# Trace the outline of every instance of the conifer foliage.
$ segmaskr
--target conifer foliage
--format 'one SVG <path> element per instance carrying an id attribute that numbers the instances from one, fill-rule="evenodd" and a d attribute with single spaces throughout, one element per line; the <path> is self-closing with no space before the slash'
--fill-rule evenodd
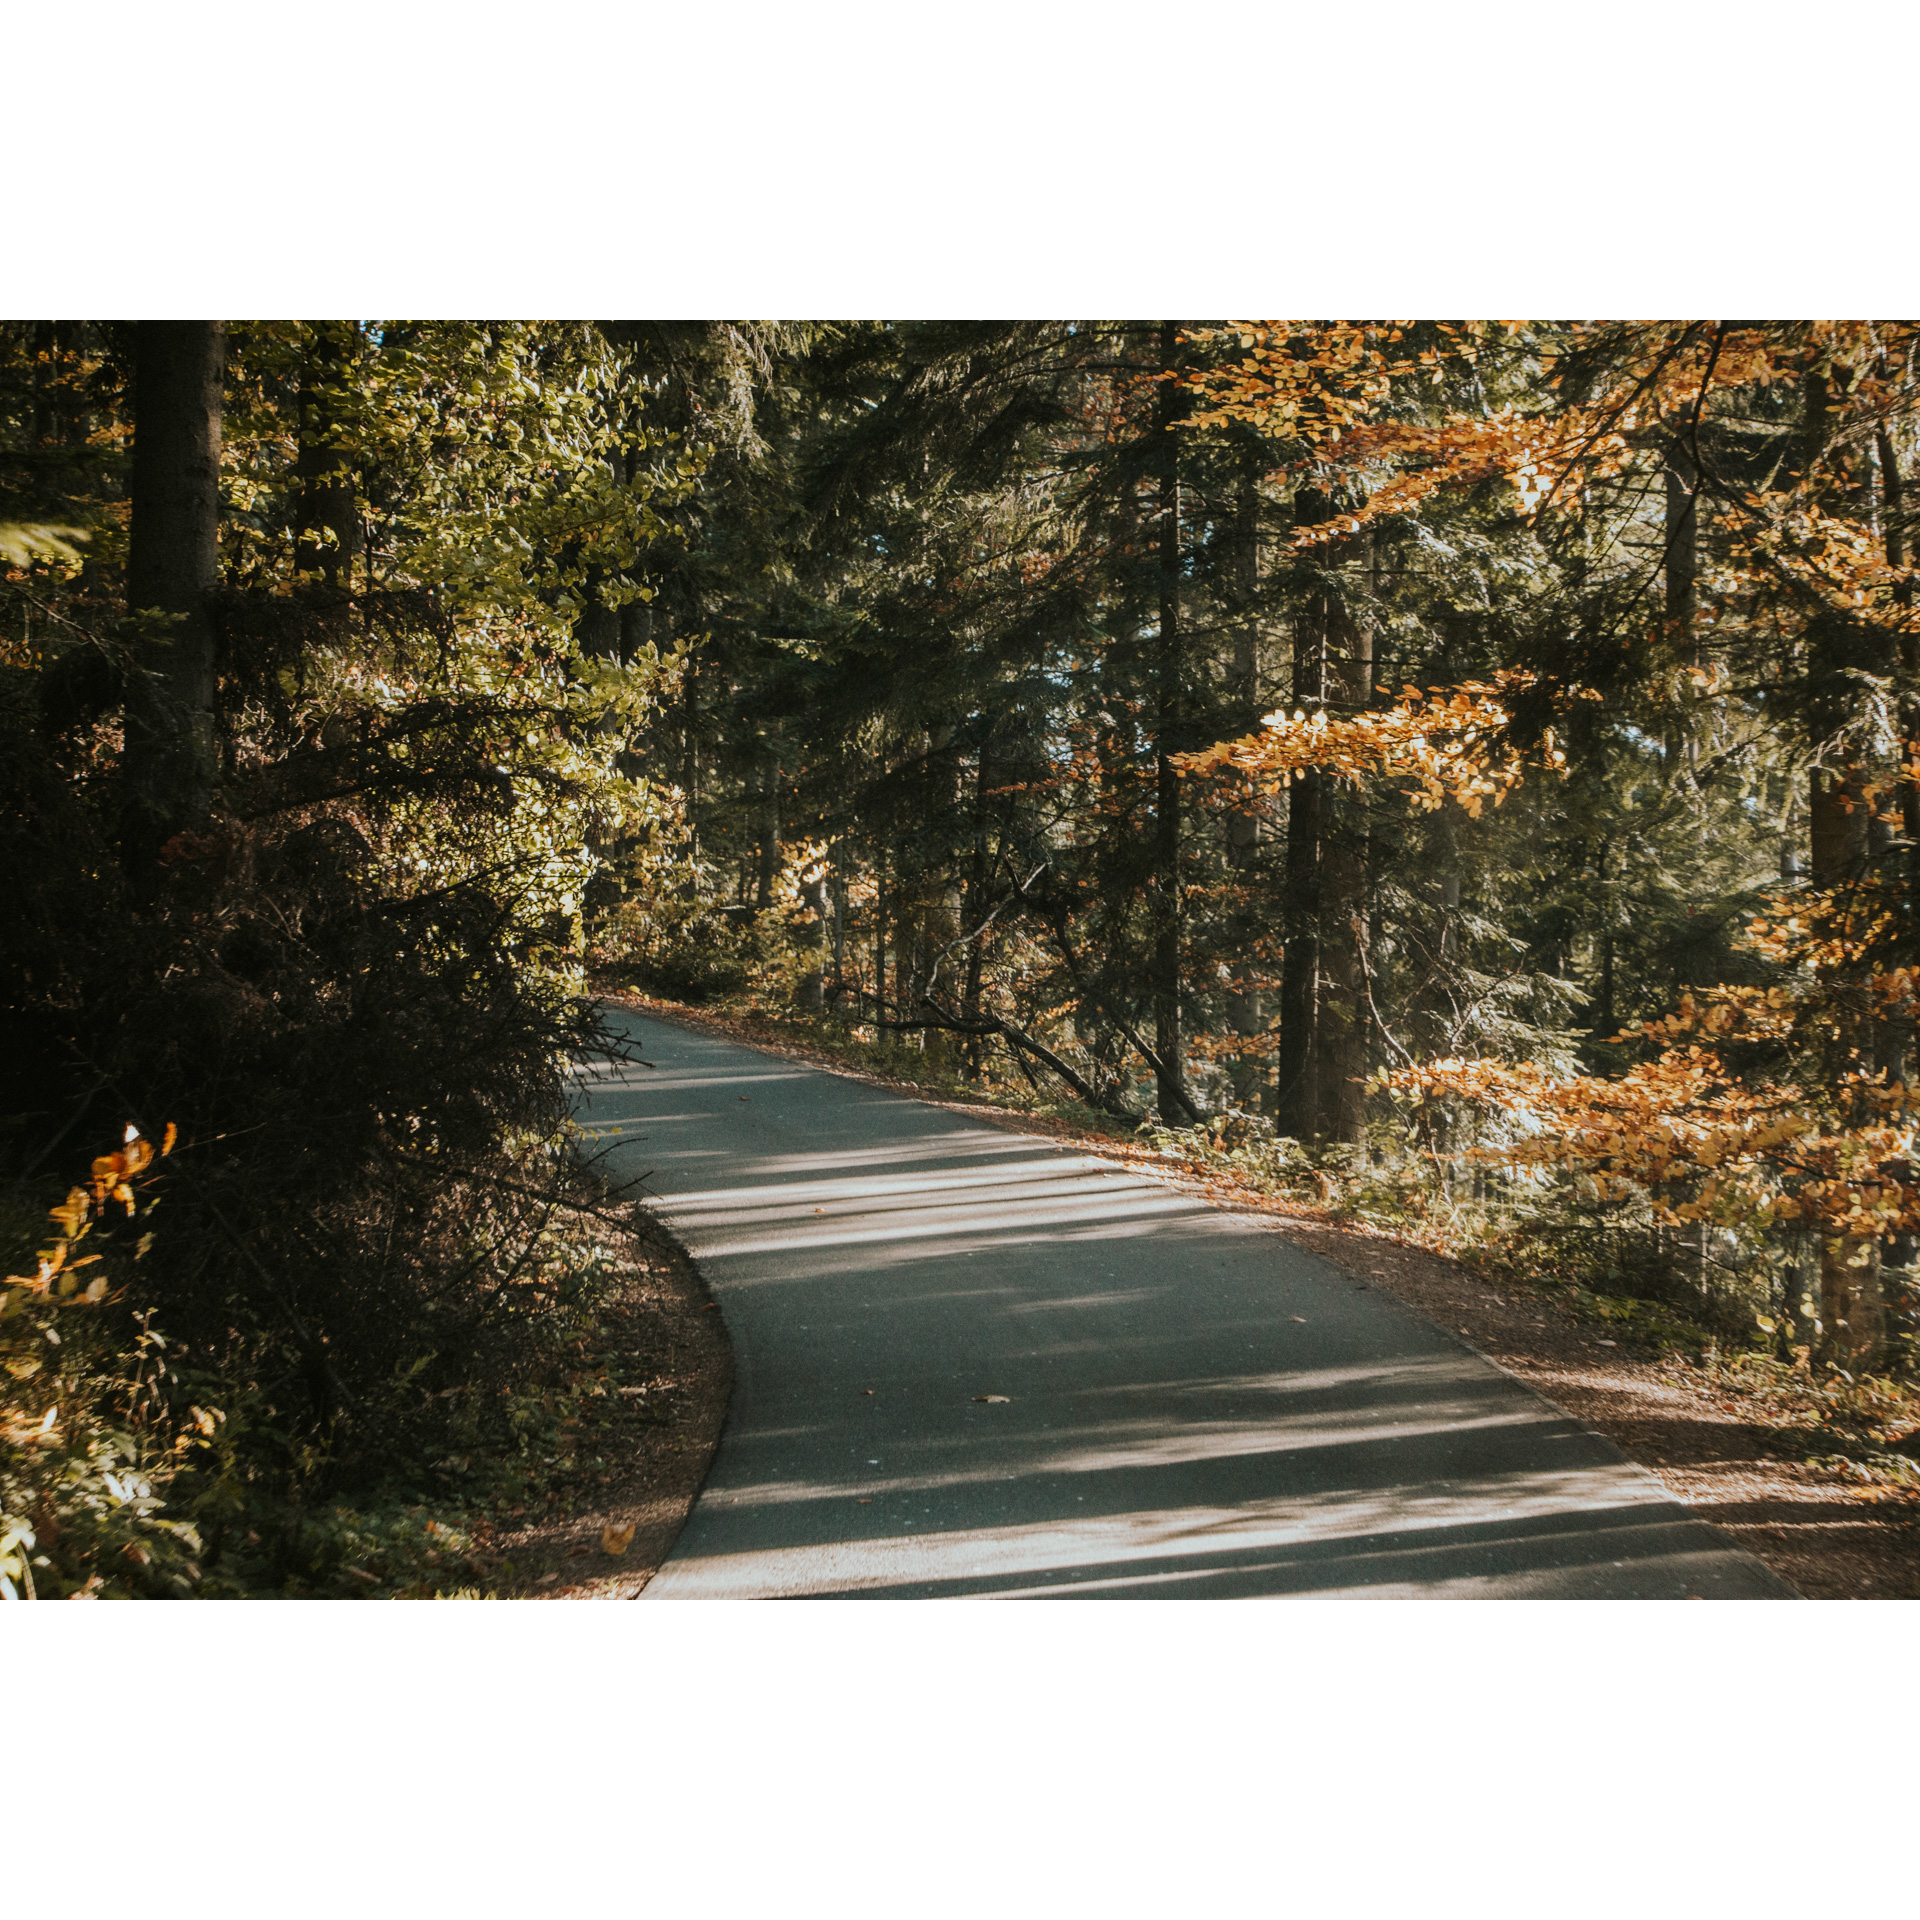
<path id="1" fill-rule="evenodd" d="M 671 990 L 736 992 L 785 963 L 792 999 L 926 1052 L 930 1068 L 1044 1083 L 1110 1115 L 1265 1127 L 1329 1164 L 1439 1183 L 1430 1204 L 1595 1208 L 1644 1239 L 1681 1285 L 1832 1360 L 1892 1365 L 1905 1353 L 1907 983 L 1916 673 L 1910 527 L 1916 330 L 1910 323 L 1105 323 L 824 328 L 756 389 L 763 557 L 751 574 L 708 571 L 692 674 L 707 691 L 675 716 L 688 836 L 677 921 L 630 911 L 642 975 Z M 716 500 L 706 550 L 742 538 Z"/>

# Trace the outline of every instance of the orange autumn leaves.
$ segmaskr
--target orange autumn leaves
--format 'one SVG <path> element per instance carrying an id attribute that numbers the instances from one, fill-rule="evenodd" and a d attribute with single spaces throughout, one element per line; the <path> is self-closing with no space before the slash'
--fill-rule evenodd
<path id="1" fill-rule="evenodd" d="M 1388 516 L 1412 514 L 1436 490 L 1504 480 L 1528 521 L 1551 509 L 1577 515 L 1613 483 L 1628 481 L 1676 441 L 1697 451 L 1700 424 L 1717 410 L 1766 411 L 1771 389 L 1820 383 L 1835 457 L 1855 460 L 1912 402 L 1903 372 L 1920 348 L 1920 322 L 1728 322 L 1572 323 L 1536 347 L 1519 323 L 1442 324 L 1427 330 L 1434 344 L 1414 352 L 1401 324 L 1246 322 L 1192 331 L 1190 341 L 1231 346 L 1237 357 L 1183 376 L 1193 399 L 1187 431 L 1249 425 L 1275 443 L 1276 471 L 1312 472 L 1320 483 L 1342 473 L 1360 497 L 1346 512 L 1295 530 L 1297 549 L 1352 536 Z M 1822 500 L 1832 474 L 1818 462 L 1799 470 L 1783 463 L 1769 484 L 1706 479 L 1728 542 L 1723 595 L 1755 608 L 1787 588 L 1854 616 L 1868 610 L 1892 629 L 1920 627 L 1914 567 L 1892 564 L 1874 527 Z M 1546 404 L 1486 403 L 1474 411 L 1439 401 L 1517 350 L 1533 354 Z M 1404 403 L 1418 393 L 1425 400 L 1416 419 Z"/>
<path id="2" fill-rule="evenodd" d="M 1641 1036 L 1671 1045 L 1617 1079 L 1554 1075 L 1535 1066 L 1482 1060 L 1442 1060 L 1383 1074 L 1379 1084 L 1404 1096 L 1461 1100 L 1503 1118 L 1513 1135 L 1504 1145 L 1476 1150 L 1476 1157 L 1522 1168 L 1567 1170 L 1585 1179 L 1600 1200 L 1622 1200 L 1637 1190 L 1649 1195 L 1656 1222 L 1798 1226 L 1823 1235 L 1870 1241 L 1920 1227 L 1920 1188 L 1909 1159 L 1920 1094 L 1859 1066 L 1814 1090 L 1748 1081 L 1728 1066 L 1721 1047 L 1744 1041 L 1783 1041 L 1830 1017 L 1822 985 L 1803 981 L 1767 989 L 1722 986 L 1684 997 L 1675 1013 L 1643 1025 Z M 1920 973 L 1898 968 L 1871 976 L 1867 995 L 1882 1010 L 1910 1017 L 1920 996 Z"/>
<path id="3" fill-rule="evenodd" d="M 99 1262 L 101 1255 L 74 1257 L 74 1250 L 91 1230 L 96 1212 L 102 1212 L 110 1202 L 120 1203 L 131 1218 L 137 1201 L 132 1183 L 151 1166 L 155 1158 L 170 1154 L 177 1140 L 177 1128 L 169 1122 L 158 1150 L 129 1124 L 121 1149 L 93 1160 L 91 1187 L 72 1187 L 64 1202 L 48 1211 L 61 1230 L 61 1237 L 51 1246 L 38 1250 L 34 1275 L 5 1275 L 5 1284 L 40 1296 L 56 1289 L 63 1298 L 79 1290 L 78 1271 Z M 97 1279 L 86 1288 L 85 1299 L 95 1302 L 106 1294 L 106 1281 Z"/>
<path id="4" fill-rule="evenodd" d="M 1260 733 L 1172 758 L 1189 775 L 1234 774 L 1270 795 L 1294 773 L 1313 768 L 1357 782 L 1370 775 L 1412 779 L 1406 798 L 1417 808 L 1431 812 L 1451 797 L 1476 819 L 1489 799 L 1497 806 L 1524 778 L 1530 763 L 1503 739 L 1512 719 L 1504 696 L 1534 683 L 1531 674 L 1500 673 L 1493 682 L 1469 682 L 1450 690 L 1405 688 L 1394 707 L 1343 714 L 1324 710 L 1267 714 Z M 1538 764 L 1558 773 L 1566 763 L 1549 729 L 1543 737 Z"/>

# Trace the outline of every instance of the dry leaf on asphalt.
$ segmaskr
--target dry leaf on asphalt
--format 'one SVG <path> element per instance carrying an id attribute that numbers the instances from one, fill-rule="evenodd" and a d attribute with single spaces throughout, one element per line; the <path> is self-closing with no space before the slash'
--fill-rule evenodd
<path id="1" fill-rule="evenodd" d="M 974 1395 L 975 1402 L 994 1404 L 1006 1404 L 1010 1403 L 1008 1396 L 993 1394 Z"/>

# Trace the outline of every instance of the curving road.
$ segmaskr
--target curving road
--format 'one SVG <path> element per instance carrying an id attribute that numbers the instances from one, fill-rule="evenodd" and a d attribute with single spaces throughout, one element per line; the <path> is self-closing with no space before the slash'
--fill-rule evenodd
<path id="1" fill-rule="evenodd" d="M 638 1174 L 720 1300 L 736 1352 L 735 1398 L 710 1477 L 647 1599 L 836 1596 L 1795 1598 L 1791 1588 L 1677 1504 L 1622 1454 L 1408 1309 L 1304 1252 L 1254 1218 L 1221 1211 L 1114 1163 L 662 1021 L 609 1010 L 652 1067 L 603 1065 L 583 1076 L 582 1122 L 611 1145 L 615 1172 Z"/>

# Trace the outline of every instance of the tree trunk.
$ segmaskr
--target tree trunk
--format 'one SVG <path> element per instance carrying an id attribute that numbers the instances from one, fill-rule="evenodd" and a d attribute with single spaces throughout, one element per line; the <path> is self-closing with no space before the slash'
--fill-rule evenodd
<path id="1" fill-rule="evenodd" d="M 1829 1237 L 1820 1242 L 1821 1359 L 1853 1370 L 1877 1364 L 1884 1350 L 1887 1328 L 1877 1242 Z M 1824 891 L 1855 885 L 1865 872 L 1870 808 L 1862 796 L 1863 779 L 1857 767 L 1836 774 L 1816 768 L 1810 777 L 1811 878 L 1814 888 Z"/>
<path id="2" fill-rule="evenodd" d="M 1180 627 L 1181 495 L 1176 426 L 1180 389 L 1170 380 L 1163 385 L 1160 413 L 1160 601 L 1156 672 L 1156 851 L 1153 978 L 1157 1106 L 1164 1121 L 1177 1124 L 1200 1116 L 1185 1087 L 1181 997 L 1182 907 L 1180 885 L 1181 788 L 1172 756 L 1183 748 L 1182 645 Z M 1171 322 L 1161 328 L 1160 353 L 1162 367 L 1170 371 L 1176 363 L 1177 331 Z"/>
<path id="3" fill-rule="evenodd" d="M 771 909 L 780 863 L 780 765 L 771 748 L 763 745 L 760 751 L 760 781 L 755 810 L 756 858 L 756 888 L 754 908 L 756 915 Z"/>
<path id="4" fill-rule="evenodd" d="M 988 875 L 988 827 L 986 808 L 992 740 L 991 728 L 977 750 L 971 827 L 972 833 L 971 861 L 962 916 L 963 929 L 978 928 L 985 919 Z M 969 1025 L 980 1025 L 980 1003 L 987 938 L 983 933 L 969 942 L 962 999 L 963 1017 Z M 968 1077 L 977 1081 L 982 1070 L 984 1037 L 970 1034 L 963 1047 Z"/>
<path id="5" fill-rule="evenodd" d="M 810 953 L 811 965 L 799 982 L 796 996 L 798 1005 L 807 1012 L 817 1013 L 824 1008 L 828 920 L 827 883 L 824 875 L 805 884 L 802 889 L 802 900 L 813 916 L 802 931 L 802 943 Z"/>
<path id="6" fill-rule="evenodd" d="M 1285 940 L 1282 971 L 1277 1085 L 1275 1091 L 1276 1125 L 1283 1135 L 1308 1143 L 1315 1137 L 1319 1113 L 1316 1034 L 1319 1003 L 1320 860 L 1326 780 L 1316 769 L 1294 773 L 1288 791 L 1284 886 Z M 1293 691 L 1295 708 L 1310 711 L 1325 703 L 1325 634 L 1311 610 L 1295 620 Z"/>
<path id="7" fill-rule="evenodd" d="M 887 990 L 886 939 L 888 898 L 887 865 L 884 845 L 876 849 L 875 870 L 876 884 L 872 938 L 874 991 L 878 1019 L 887 1018 L 886 999 Z M 875 1037 L 883 1037 L 877 1028 Z"/>
<path id="8" fill-rule="evenodd" d="M 1361 801 L 1344 783 L 1331 783 L 1323 796 L 1320 903 L 1321 1002 L 1316 1020 L 1318 1131 L 1328 1140 L 1359 1146 L 1365 1143 L 1366 1114 L 1364 1092 L 1369 1047 L 1364 945 L 1367 938 L 1368 866 L 1367 826 Z M 1351 711 L 1372 704 L 1371 631 L 1353 619 L 1336 592 L 1328 594 L 1324 616 L 1328 638 L 1327 695 L 1329 702 Z"/>
<path id="9" fill-rule="evenodd" d="M 1890 435 L 1883 429 L 1876 434 L 1875 449 L 1880 481 L 1880 499 L 1886 558 L 1890 567 L 1903 568 L 1906 562 L 1904 486 Z M 1920 783 L 1903 772 L 1896 785 L 1901 836 L 1906 844 L 1897 864 L 1908 902 L 1920 897 Z M 1883 1023 L 1875 1060 L 1891 1084 L 1906 1084 L 1911 1073 L 1914 1030 L 1912 1019 L 1902 1014 Z M 1901 697 L 1898 707 L 1903 768 L 1920 763 L 1920 697 L 1909 691 Z M 1911 1282 L 1917 1248 L 1915 1235 L 1902 1233 L 1888 1246 L 1884 1265 L 1894 1270 L 1888 1284 L 1904 1290 Z M 1909 627 L 1900 634 L 1897 660 L 1910 689 L 1920 665 L 1920 641 Z M 1896 583 L 1893 598 L 1905 618 L 1911 605 L 1911 582 Z"/>
<path id="10" fill-rule="evenodd" d="M 340 444 L 340 386 L 357 337 L 352 322 L 327 321 L 310 324 L 302 367 L 299 412 L 299 447 L 295 465 L 295 574 L 319 574 L 328 588 L 344 592 L 351 587 L 351 564 L 361 545 L 355 490 L 345 450 Z"/>
<path id="11" fill-rule="evenodd" d="M 831 895 L 831 950 L 832 984 L 828 998 L 837 1014 L 845 989 L 846 925 L 848 850 L 847 841 L 843 838 L 835 843 Z"/>
<path id="12" fill-rule="evenodd" d="M 1259 447 L 1251 444 L 1241 476 L 1234 535 L 1238 607 L 1233 632 L 1229 693 L 1232 716 L 1229 731 L 1236 735 L 1252 734 L 1259 728 L 1259 631 L 1255 612 L 1259 585 L 1258 509 Z M 1262 822 L 1252 804 L 1232 809 L 1226 820 L 1227 860 L 1242 898 L 1234 913 L 1232 942 L 1235 954 L 1225 997 L 1227 1017 L 1237 1037 L 1254 1040 L 1264 1030 L 1264 1010 L 1258 980 L 1259 966 L 1251 951 L 1258 926 L 1252 906 Z M 1236 1055 L 1231 1074 L 1232 1102 L 1243 1111 L 1258 1106 L 1268 1073 L 1260 1055 Z"/>
<path id="13" fill-rule="evenodd" d="M 127 605 L 130 616 L 166 615 L 165 636 L 140 645 L 143 666 L 129 690 L 123 776 L 122 860 L 138 894 L 149 900 L 157 888 L 166 847 L 177 835 L 205 830 L 210 818 L 218 767 L 213 717 L 214 647 L 207 600 L 218 584 L 219 477 L 225 350 L 224 322 L 140 322 L 137 330 L 130 540 L 127 567 Z"/>
<path id="14" fill-rule="evenodd" d="M 1308 1142 L 1330 1133 L 1342 1140 L 1364 1138 L 1364 1111 L 1358 1087 L 1344 1084 L 1364 1068 L 1365 1031 L 1360 1019 L 1365 855 L 1354 821 L 1342 820 L 1333 781 L 1315 769 L 1295 775 L 1289 794 L 1285 895 L 1286 943 L 1282 974 L 1281 1040 L 1276 1122 L 1285 1135 Z M 1294 704 L 1308 713 L 1332 703 L 1352 707 L 1371 698 L 1370 640 L 1351 619 L 1332 581 L 1322 581 L 1295 621 Z M 1295 495 L 1295 523 L 1304 526 L 1325 523 L 1340 509 L 1319 487 L 1302 486 Z M 1330 569 L 1339 555 L 1328 550 L 1322 564 Z"/>
<path id="15" fill-rule="evenodd" d="M 1819 1240 L 1820 1359 L 1853 1370 L 1872 1367 L 1885 1351 L 1887 1320 L 1877 1241 L 1828 1236 Z M 1840 765 L 1813 769 L 1809 778 L 1810 880 L 1816 892 L 1844 893 L 1866 877 L 1872 808 L 1865 795 L 1869 775 L 1852 731 L 1841 731 Z M 1803 473 L 1818 482 L 1817 470 L 1830 429 L 1830 390 L 1825 376 L 1815 373 L 1806 377 L 1804 422 L 1800 442 Z M 1871 1035 L 1856 1031 L 1855 1043 L 1870 1043 Z M 1843 1031 L 1839 1044 L 1845 1049 L 1849 1038 Z"/>

